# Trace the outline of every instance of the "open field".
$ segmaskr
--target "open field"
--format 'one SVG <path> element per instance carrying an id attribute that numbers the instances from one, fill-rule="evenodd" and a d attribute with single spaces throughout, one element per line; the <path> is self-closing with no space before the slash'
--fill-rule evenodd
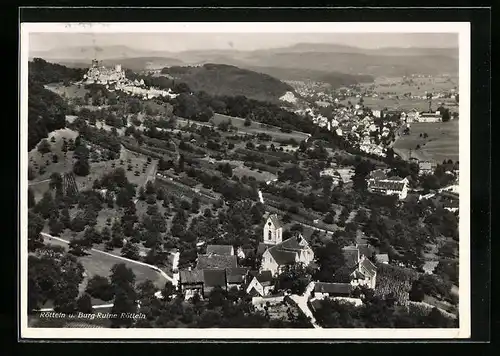
<path id="1" fill-rule="evenodd" d="M 233 168 L 233 174 L 239 177 L 240 178 L 244 176 L 250 177 L 254 177 L 257 181 L 267 182 L 272 180 L 277 179 L 277 176 L 269 172 L 265 171 L 252 170 L 244 165 L 240 165 L 240 166 Z"/>
<path id="2" fill-rule="evenodd" d="M 429 107 L 428 101 L 424 99 L 414 99 L 399 97 L 401 98 L 378 97 L 374 98 L 370 97 L 365 97 L 363 100 L 363 105 L 371 109 L 376 109 L 380 110 L 386 108 L 389 110 L 399 110 L 408 111 L 412 109 L 415 109 L 419 111 L 428 111 Z M 433 99 L 432 109 L 435 110 L 440 104 L 442 101 L 448 109 L 449 107 L 451 112 L 458 111 L 458 107 L 454 101 L 450 99 Z M 351 97 L 339 102 L 344 105 L 348 105 L 349 101 L 354 105 L 359 102 L 359 98 Z"/>
<path id="3" fill-rule="evenodd" d="M 411 150 L 411 156 L 423 160 L 431 160 L 440 163 L 444 160 L 450 159 L 454 161 L 459 160 L 459 120 L 451 120 L 453 121 L 442 123 L 412 123 L 410 129 L 410 135 L 404 136 L 400 136 L 395 143 L 393 147 L 396 153 L 400 155 L 404 159 L 409 159 L 409 150 Z M 424 133 L 428 134 L 427 139 L 419 136 Z M 420 149 L 416 151 L 416 145 L 420 145 Z"/>
<path id="4" fill-rule="evenodd" d="M 147 162 L 147 158 L 140 154 L 129 151 L 122 147 L 119 159 L 106 161 L 94 162 L 90 161 L 90 174 L 84 177 L 75 176 L 75 180 L 79 189 L 86 189 L 91 188 L 95 179 L 100 178 L 105 174 L 110 172 L 120 167 L 125 169 L 127 178 L 130 182 L 139 186 L 144 185 L 149 177 L 155 176 L 157 161 L 154 160 L 146 166 L 146 170 L 143 174 L 143 169 Z M 54 133 L 49 134 L 49 141 L 52 147 L 52 153 L 43 155 L 35 149 L 29 152 L 30 165 L 34 167 L 37 174 L 34 180 L 29 182 L 30 188 L 34 191 L 36 200 L 40 199 L 49 188 L 49 183 L 50 175 L 55 172 L 63 174 L 72 171 L 73 167 L 73 152 L 68 151 L 64 157 L 61 150 L 62 139 L 56 139 L 55 143 L 50 142 L 50 138 Z M 56 132 L 57 135 L 67 137 L 67 139 L 76 137 L 76 132 L 66 129 L 57 131 L 64 131 L 64 133 Z M 43 174 L 39 174 L 36 167 L 45 166 L 48 159 L 50 161 Z M 53 163 L 51 158 L 53 154 L 57 154 L 60 160 L 56 163 Z M 132 165 L 132 170 L 128 170 L 128 165 Z M 119 164 L 123 159 L 123 165 Z M 138 171 L 138 176 L 134 173 Z"/>
<path id="5" fill-rule="evenodd" d="M 276 139 L 286 140 L 293 138 L 299 142 L 306 139 L 309 135 L 303 132 L 293 131 L 289 133 L 282 132 L 279 127 L 268 125 L 254 121 L 252 121 L 250 126 L 244 126 L 245 119 L 242 118 L 229 116 L 221 114 L 215 113 L 213 118 L 210 121 L 217 125 L 224 122 L 231 121 L 232 126 L 236 127 L 240 131 L 245 132 L 251 134 L 257 134 L 262 133 L 267 134 L 271 136 Z"/>
<path id="6" fill-rule="evenodd" d="M 45 85 L 45 88 L 63 97 L 68 99 L 79 98 L 83 98 L 88 91 L 84 86 L 80 86 L 76 84 L 67 85 L 67 86 L 62 83 L 52 83 Z"/>
<path id="7" fill-rule="evenodd" d="M 110 270 L 115 264 L 124 263 L 129 269 L 130 267 L 136 276 L 136 283 L 140 283 L 150 279 L 158 288 L 162 288 L 165 284 L 165 279 L 157 272 L 145 266 L 126 261 L 95 251 L 88 251 L 88 255 L 79 257 L 76 258 L 80 261 L 85 269 L 88 278 L 98 275 L 108 277 L 110 273 Z M 67 249 L 68 245 L 55 239 L 45 238 L 45 243 L 51 245 L 62 246 Z"/>
<path id="8" fill-rule="evenodd" d="M 432 92 L 434 93 L 458 88 L 458 78 L 452 77 L 447 78 L 445 77 L 439 77 L 409 78 L 405 82 L 402 77 L 376 77 L 373 83 L 366 83 L 359 85 L 363 88 L 368 88 L 372 87 L 377 94 L 392 93 L 399 95 L 406 93 L 410 93 L 413 95 L 425 95 L 426 92 Z"/>
<path id="9" fill-rule="evenodd" d="M 36 178 L 31 182 L 38 182 L 49 178 L 52 173 L 57 172 L 61 173 L 66 172 L 71 169 L 73 160 L 72 158 L 73 152 L 68 151 L 65 156 L 62 151 L 63 139 L 64 138 L 68 141 L 71 139 L 75 140 L 78 135 L 78 132 L 68 129 L 61 129 L 49 133 L 47 140 L 51 146 L 51 152 L 42 154 L 37 150 L 38 146 L 36 147 L 28 153 L 29 164 L 33 167 L 36 173 Z M 38 168 L 42 166 L 46 168 L 44 173 L 39 174 Z M 58 159 L 57 163 L 52 162 L 53 155 L 57 155 Z M 55 138 L 55 142 L 51 141 Z"/>
<path id="10" fill-rule="evenodd" d="M 442 92 L 449 92 L 458 87 L 458 78 L 451 77 L 449 78 L 442 77 L 410 78 L 406 81 L 401 77 L 377 77 L 373 83 L 368 83 L 360 84 L 361 91 L 366 90 L 379 96 L 375 97 L 363 97 L 364 105 L 372 109 L 381 109 L 386 108 L 390 110 L 405 110 L 416 109 L 420 111 L 427 111 L 429 108 L 428 100 L 416 97 L 425 96 L 427 91 L 435 94 Z M 449 107 L 451 112 L 459 110 L 454 98 L 441 98 L 435 97 L 432 102 L 432 109 L 435 109 L 442 103 Z M 346 106 L 349 101 L 353 104 L 358 103 L 360 98 L 352 96 L 340 102 Z M 407 93 L 412 97 L 402 97 Z"/>

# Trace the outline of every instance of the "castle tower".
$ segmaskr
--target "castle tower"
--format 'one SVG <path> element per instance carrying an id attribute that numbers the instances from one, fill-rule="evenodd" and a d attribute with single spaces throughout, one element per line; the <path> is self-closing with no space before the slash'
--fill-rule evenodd
<path id="1" fill-rule="evenodd" d="M 268 217 L 264 226 L 263 233 L 263 243 L 270 245 L 280 244 L 282 241 L 283 226 L 277 214 L 273 214 Z"/>
<path id="2" fill-rule="evenodd" d="M 116 64 L 115 67 L 115 72 L 121 72 L 122 70 L 122 68 L 120 64 Z"/>
<path id="3" fill-rule="evenodd" d="M 99 64 L 97 59 L 93 59 L 92 62 L 92 67 L 98 67 L 98 63 Z"/>

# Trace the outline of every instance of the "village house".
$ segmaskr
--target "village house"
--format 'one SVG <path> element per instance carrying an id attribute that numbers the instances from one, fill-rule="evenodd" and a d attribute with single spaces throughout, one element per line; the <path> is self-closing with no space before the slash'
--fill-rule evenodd
<path id="1" fill-rule="evenodd" d="M 388 254 L 376 254 L 374 258 L 377 263 L 385 264 L 389 264 L 389 258 Z"/>
<path id="2" fill-rule="evenodd" d="M 262 296 L 260 297 L 266 296 L 270 294 L 273 288 L 273 277 L 271 271 L 263 271 L 259 272 L 257 271 L 251 271 L 249 274 L 249 282 L 246 288 L 246 293 L 253 296 Z"/>
<path id="3" fill-rule="evenodd" d="M 407 178 L 394 177 L 387 177 L 384 171 L 378 170 L 372 171 L 367 181 L 368 190 L 372 193 L 382 194 L 387 195 L 397 195 L 399 200 L 403 200 L 407 197 L 408 191 L 408 186 L 409 182 Z"/>
<path id="4" fill-rule="evenodd" d="M 308 243 L 302 235 L 298 234 L 286 240 L 282 241 L 282 225 L 277 214 L 272 214 L 267 219 L 263 231 L 263 241 L 259 246 L 257 253 L 262 256 L 262 262 L 260 271 L 270 271 L 273 277 L 280 273 L 284 266 L 293 265 L 300 263 L 307 265 L 314 260 L 314 254 Z"/>
<path id="5" fill-rule="evenodd" d="M 322 299 L 326 297 L 349 297 L 353 291 L 355 287 L 348 283 L 334 283 L 319 282 L 315 283 L 313 292 L 314 294 L 314 298 L 318 299 Z"/>
<path id="6" fill-rule="evenodd" d="M 442 114 L 438 111 L 434 112 L 421 112 L 418 118 L 418 122 L 423 122 L 430 123 L 441 122 L 442 120 L 441 115 Z"/>
<path id="7" fill-rule="evenodd" d="M 406 123 L 409 123 L 418 122 L 418 121 L 420 114 L 416 109 L 411 109 L 406 115 Z"/>
<path id="8" fill-rule="evenodd" d="M 179 281 L 180 289 L 186 299 L 190 299 L 193 295 L 198 294 L 202 297 L 207 297 L 212 290 L 216 287 L 221 287 L 224 291 L 234 287 L 240 289 L 244 285 L 247 272 L 247 268 L 238 267 L 237 260 L 237 256 L 235 255 L 233 246 L 223 245 L 207 245 L 206 253 L 198 255 L 197 266 L 193 269 L 184 269 L 179 271 Z"/>
<path id="9" fill-rule="evenodd" d="M 353 287 L 360 286 L 365 286 L 374 289 L 376 285 L 377 269 L 375 265 L 369 260 L 373 254 L 373 249 L 367 244 L 358 244 L 355 246 L 350 246 L 344 247 L 343 251 L 346 262 L 346 267 L 349 271 L 350 283 Z"/>
<path id="10" fill-rule="evenodd" d="M 418 163 L 419 165 L 419 175 L 428 175 L 433 174 L 436 168 L 436 163 L 429 161 L 423 161 Z"/>

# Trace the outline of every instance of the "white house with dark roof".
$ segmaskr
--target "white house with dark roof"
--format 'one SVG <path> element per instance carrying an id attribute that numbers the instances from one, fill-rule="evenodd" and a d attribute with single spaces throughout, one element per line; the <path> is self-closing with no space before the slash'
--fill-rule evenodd
<path id="1" fill-rule="evenodd" d="M 389 258 L 388 254 L 376 254 L 375 256 L 375 260 L 377 263 L 388 264 L 389 262 Z"/>
<path id="2" fill-rule="evenodd" d="M 273 287 L 272 280 L 273 282 L 273 277 L 271 271 L 267 271 L 255 272 L 250 272 L 249 275 L 251 279 L 246 289 L 246 294 L 253 294 L 261 296 L 261 297 L 269 295 Z"/>
<path id="3" fill-rule="evenodd" d="M 424 175 L 433 174 L 437 165 L 436 164 L 436 163 L 429 161 L 422 161 L 420 162 L 419 163 L 419 175 Z"/>
<path id="4" fill-rule="evenodd" d="M 369 244 L 358 244 L 355 246 L 348 246 L 343 248 L 343 252 L 346 263 L 346 267 L 349 271 L 350 283 L 353 286 L 365 286 L 374 289 L 376 285 L 377 268 L 369 259 L 373 254 L 373 250 Z"/>
<path id="5" fill-rule="evenodd" d="M 400 200 L 404 200 L 407 196 L 408 190 L 408 186 L 409 182 L 407 178 L 393 177 L 387 177 L 383 171 L 379 170 L 372 172 L 369 177 L 367 181 L 367 187 L 369 192 L 374 193 L 388 195 L 396 195 Z"/>

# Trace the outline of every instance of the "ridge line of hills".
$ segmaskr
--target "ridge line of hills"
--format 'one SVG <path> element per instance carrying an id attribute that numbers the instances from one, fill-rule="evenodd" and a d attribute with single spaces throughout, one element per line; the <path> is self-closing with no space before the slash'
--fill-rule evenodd
<path id="1" fill-rule="evenodd" d="M 250 51 L 228 50 L 192 50 L 179 52 L 142 50 L 130 48 L 126 46 L 88 47 L 69 47 L 47 51 L 30 53 L 31 57 L 40 57 L 51 61 L 69 65 L 87 63 L 95 57 L 109 65 L 118 63 L 133 70 L 160 69 L 166 66 L 195 65 L 210 63 L 233 65 L 244 69 L 265 68 L 285 68 L 289 70 L 314 70 L 322 72 L 347 74 L 351 75 L 400 76 L 410 74 L 423 74 L 432 75 L 444 73 L 458 74 L 458 48 L 419 48 L 421 47 L 367 49 L 349 46 L 326 44 L 300 43 L 293 46 L 281 48 L 262 49 Z"/>

